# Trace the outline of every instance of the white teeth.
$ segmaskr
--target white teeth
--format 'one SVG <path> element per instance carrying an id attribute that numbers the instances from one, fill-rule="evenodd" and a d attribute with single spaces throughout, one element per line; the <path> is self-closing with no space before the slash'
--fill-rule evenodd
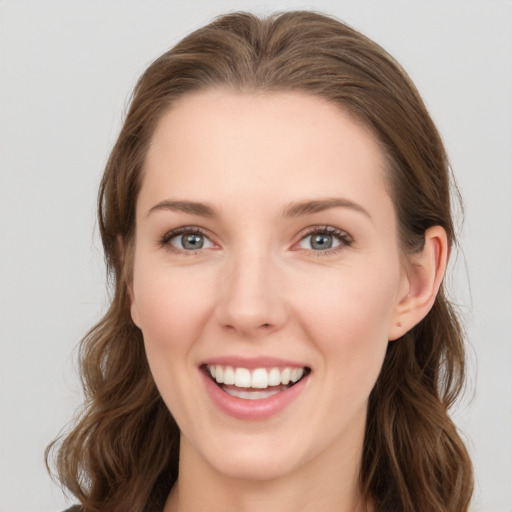
<path id="1" fill-rule="evenodd" d="M 281 376 L 280 372 L 278 368 L 272 368 L 269 373 L 268 376 L 268 385 L 271 386 L 277 386 L 281 384 Z"/>
<path id="2" fill-rule="evenodd" d="M 260 368 L 253 371 L 252 376 L 251 383 L 251 387 L 254 388 L 264 389 L 268 387 L 268 376 L 267 372 L 264 368 Z"/>
<path id="3" fill-rule="evenodd" d="M 215 368 L 215 379 L 218 383 L 222 383 L 224 382 L 223 377 L 223 370 L 222 366 L 218 365 Z"/>
<path id="4" fill-rule="evenodd" d="M 250 388 L 251 386 L 251 374 L 249 370 L 245 368 L 236 368 L 235 373 L 235 387 Z"/>
<path id="5" fill-rule="evenodd" d="M 239 390 L 235 388 L 226 388 L 225 391 L 232 396 L 244 399 L 255 400 L 267 398 L 280 392 L 280 390 L 264 391 L 249 391 Z"/>
<path id="6" fill-rule="evenodd" d="M 220 365 L 208 365 L 207 368 L 212 377 L 218 384 L 233 385 L 239 388 L 267 389 L 270 385 L 272 387 L 294 383 L 301 379 L 304 374 L 304 368 L 297 367 L 271 368 L 272 369 L 260 368 L 255 369 L 251 372 L 248 368 L 234 368 L 230 366 L 224 367 Z M 255 392 L 251 392 L 252 397 Z"/>
<path id="7" fill-rule="evenodd" d="M 296 382 L 301 378 L 304 372 L 304 369 L 302 368 L 293 368 L 291 372 L 291 378 L 290 376 L 291 381 L 295 383 Z"/>
<path id="8" fill-rule="evenodd" d="M 225 385 L 234 385 L 235 383 L 235 372 L 233 368 L 228 366 L 224 370 L 223 380 Z"/>

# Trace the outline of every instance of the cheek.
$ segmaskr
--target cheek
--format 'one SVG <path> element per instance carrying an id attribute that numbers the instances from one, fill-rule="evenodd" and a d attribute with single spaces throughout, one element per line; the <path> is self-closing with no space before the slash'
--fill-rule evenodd
<path id="1" fill-rule="evenodd" d="M 139 326 L 143 334 L 145 348 L 149 366 L 155 382 L 166 405 L 180 425 L 186 424 L 187 403 L 181 398 L 189 395 L 189 383 L 194 381 L 194 372 L 193 349 L 201 335 L 205 320 L 208 314 L 210 299 L 206 284 L 199 289 L 197 280 L 192 279 L 185 273 L 168 268 L 159 268 L 154 265 L 142 265 L 134 271 L 134 302 L 131 309 L 135 309 L 140 321 Z"/>
<path id="2" fill-rule="evenodd" d="M 308 293 L 301 294 L 304 301 L 301 307 L 302 311 L 307 313 L 304 323 L 309 331 L 309 337 L 314 340 L 325 357 L 325 366 L 335 369 L 333 374 L 343 375 L 344 383 L 349 381 L 354 384 L 345 388 L 355 390 L 360 383 L 362 389 L 371 389 L 379 373 L 388 343 L 389 328 L 393 316 L 396 293 L 397 275 L 388 266 L 386 273 L 351 270 L 350 272 L 340 272 L 328 281 L 323 289 L 316 287 Z"/>
<path id="3" fill-rule="evenodd" d="M 389 322 L 394 312 L 398 279 L 398 272 L 393 271 L 393 266 L 373 270 L 368 266 L 362 270 L 354 268 L 350 268 L 332 272 L 320 278 L 312 280 L 306 290 L 296 295 L 303 298 L 304 302 L 303 310 L 309 312 L 310 324 L 317 326 L 319 330 L 330 332 L 335 338 L 337 335 L 351 338 L 359 333 L 370 332 L 379 333 L 387 337 Z"/>
<path id="4" fill-rule="evenodd" d="M 134 273 L 134 301 L 132 305 L 132 313 L 135 308 L 148 351 L 148 356 L 154 350 L 159 351 L 173 351 L 186 348 L 192 339 L 197 338 L 210 308 L 211 296 L 207 280 L 199 287 L 200 278 L 190 279 L 189 274 L 169 269 L 156 271 L 155 267 L 147 265 Z"/>

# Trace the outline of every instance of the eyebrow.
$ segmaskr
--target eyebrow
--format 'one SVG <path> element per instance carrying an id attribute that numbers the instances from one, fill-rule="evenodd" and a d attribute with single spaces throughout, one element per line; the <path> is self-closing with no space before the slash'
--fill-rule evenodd
<path id="1" fill-rule="evenodd" d="M 350 209 L 360 213 L 372 220 L 372 218 L 368 211 L 359 204 L 345 198 L 328 198 L 324 199 L 307 200 L 299 202 L 291 203 L 284 209 L 284 217 L 295 217 L 313 214 L 324 211 L 329 209 L 341 207 Z"/>
<path id="2" fill-rule="evenodd" d="M 216 210 L 211 206 L 207 204 L 193 201 L 175 200 L 163 200 L 148 210 L 146 216 L 156 211 L 166 210 L 192 214 L 204 217 L 212 218 L 217 216 Z"/>
<path id="3" fill-rule="evenodd" d="M 371 220 L 371 216 L 368 211 L 358 204 L 350 200 L 343 198 L 327 198 L 321 199 L 307 200 L 288 204 L 283 211 L 283 217 L 298 217 L 312 214 L 339 207 L 351 209 L 364 215 Z M 214 207 L 208 204 L 199 202 L 184 200 L 172 200 L 168 199 L 160 202 L 148 210 L 146 216 L 156 211 L 166 210 L 186 213 L 208 218 L 213 218 L 218 217 L 218 213 Z"/>

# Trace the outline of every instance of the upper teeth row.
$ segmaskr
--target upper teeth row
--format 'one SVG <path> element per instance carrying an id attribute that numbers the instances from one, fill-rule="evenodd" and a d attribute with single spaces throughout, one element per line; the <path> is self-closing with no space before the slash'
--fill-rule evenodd
<path id="1" fill-rule="evenodd" d="M 259 368 L 252 370 L 245 368 L 216 365 L 208 365 L 207 368 L 213 378 L 220 384 L 233 385 L 244 388 L 256 388 L 263 389 L 272 386 L 285 385 L 296 382 L 304 375 L 304 368 L 295 367 L 273 368 L 269 369 L 265 368 Z"/>

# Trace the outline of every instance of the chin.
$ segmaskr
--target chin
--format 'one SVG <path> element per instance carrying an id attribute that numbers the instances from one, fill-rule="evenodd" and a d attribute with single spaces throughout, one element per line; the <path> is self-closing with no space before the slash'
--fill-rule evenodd
<path id="1" fill-rule="evenodd" d="M 279 479 L 297 471 L 306 461 L 302 460 L 306 454 L 302 450 L 308 443 L 303 441 L 301 446 L 286 445 L 285 439 L 279 438 L 268 439 L 257 436 L 242 436 L 243 439 L 230 440 L 224 439 L 221 445 L 214 446 L 210 445 L 210 450 L 203 450 L 203 456 L 208 462 L 211 468 L 217 473 L 233 479 L 259 482 Z"/>
<path id="2" fill-rule="evenodd" d="M 261 482 L 279 479 L 293 472 L 296 468 L 296 464 L 282 460 L 277 460 L 275 455 L 262 456 L 260 453 L 257 457 L 250 458 L 246 456 L 240 457 L 229 457 L 224 460 L 213 469 L 231 479 L 257 482 Z"/>

